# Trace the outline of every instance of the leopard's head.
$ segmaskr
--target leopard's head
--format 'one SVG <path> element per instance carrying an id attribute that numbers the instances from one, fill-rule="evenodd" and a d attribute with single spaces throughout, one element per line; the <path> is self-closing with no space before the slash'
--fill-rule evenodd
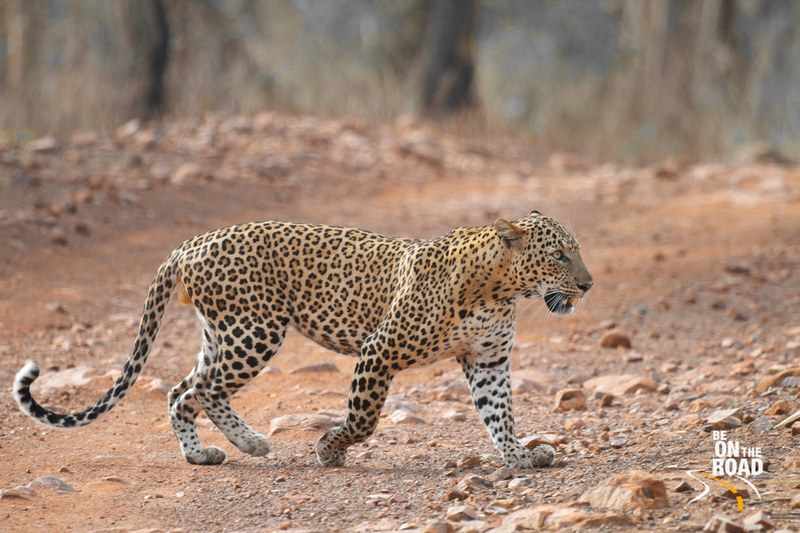
<path id="1" fill-rule="evenodd" d="M 508 251 L 511 263 L 510 274 L 522 297 L 528 298 L 541 297 L 550 311 L 557 314 L 571 314 L 574 310 L 574 303 L 583 296 L 593 285 L 593 279 L 581 258 L 577 241 L 556 221 L 533 210 L 528 216 L 510 222 L 502 219 L 496 220 L 494 227 L 503 245 Z"/>

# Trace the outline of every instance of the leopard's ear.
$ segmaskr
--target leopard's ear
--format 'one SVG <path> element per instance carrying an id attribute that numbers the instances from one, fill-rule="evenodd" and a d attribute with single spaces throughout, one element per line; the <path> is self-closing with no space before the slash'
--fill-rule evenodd
<path id="1" fill-rule="evenodd" d="M 531 210 L 528 216 L 543 216 L 542 213 L 537 210 Z"/>
<path id="2" fill-rule="evenodd" d="M 521 247 L 525 233 L 526 233 L 524 229 L 511 223 L 503 219 L 499 219 L 495 222 L 494 227 L 501 239 L 504 245 L 511 249 Z"/>

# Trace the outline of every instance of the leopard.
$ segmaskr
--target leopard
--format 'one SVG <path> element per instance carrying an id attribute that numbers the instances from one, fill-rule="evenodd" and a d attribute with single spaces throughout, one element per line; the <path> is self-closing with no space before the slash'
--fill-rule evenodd
<path id="1" fill-rule="evenodd" d="M 552 315 L 571 315 L 594 282 L 582 259 L 578 242 L 559 222 L 536 211 L 511 221 L 502 218 L 482 227 L 459 227 L 436 239 L 395 238 L 356 228 L 278 221 L 244 223 L 203 233 L 179 245 L 160 265 L 148 291 L 133 346 L 115 383 L 92 407 L 69 415 L 47 410 L 32 397 L 31 386 L 39 375 L 39 366 L 31 360 L 16 374 L 12 391 L 21 410 L 36 421 L 52 427 L 68 428 L 88 425 L 112 409 L 129 392 L 147 361 L 172 295 L 194 307 L 202 328 L 202 345 L 190 374 L 167 393 L 168 417 L 186 462 L 198 465 L 221 465 L 227 453 L 217 446 L 201 446 L 195 422 L 201 410 L 238 450 L 259 458 L 272 452 L 268 440 L 244 421 L 231 406 L 231 397 L 261 372 L 279 350 L 290 326 L 325 348 L 356 358 L 343 421 L 320 436 L 315 449 L 319 465 L 344 466 L 348 447 L 373 435 L 393 378 L 402 370 L 454 357 L 466 377 L 471 399 L 505 465 L 514 468 L 551 467 L 556 453 L 548 443 L 529 449 L 516 436 L 512 408 L 510 360 L 515 335 L 517 302 L 538 298 Z"/>

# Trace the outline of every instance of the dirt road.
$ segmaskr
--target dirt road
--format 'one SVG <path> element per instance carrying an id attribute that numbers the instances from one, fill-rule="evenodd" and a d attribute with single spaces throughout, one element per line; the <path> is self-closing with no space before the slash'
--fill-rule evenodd
<path id="1" fill-rule="evenodd" d="M 0 531 L 162 531 L 379 530 L 474 531 L 603 526 L 606 530 L 695 531 L 723 512 L 738 526 L 759 510 L 773 526 L 797 530 L 800 522 L 798 431 L 774 426 L 800 408 L 800 170 L 786 167 L 664 164 L 646 168 L 589 165 L 569 155 L 539 161 L 519 145 L 460 139 L 423 125 L 370 130 L 357 124 L 265 114 L 257 117 L 169 124 L 162 133 L 132 128 L 109 140 L 84 134 L 55 146 L 0 148 Z M 9 389 L 14 375 L 27 359 L 36 359 L 45 371 L 34 393 L 49 407 L 73 411 L 92 404 L 111 384 L 130 349 L 146 289 L 160 261 L 183 240 L 208 229 L 247 220 L 280 219 L 356 226 L 388 234 L 428 238 L 462 225 L 482 225 L 523 215 L 533 208 L 555 217 L 581 238 L 583 257 L 596 282 L 581 313 L 567 319 L 552 318 L 540 302 L 521 303 L 513 367 L 517 430 L 521 437 L 538 436 L 559 448 L 555 467 L 531 471 L 506 471 L 468 397 L 464 380 L 453 361 L 405 372 L 395 381 L 377 433 L 350 451 L 347 467 L 326 469 L 317 465 L 312 446 L 327 424 L 342 414 L 354 360 L 328 352 L 293 333 L 270 367 L 238 394 L 233 406 L 253 426 L 269 434 L 275 452 L 263 459 L 242 455 L 201 415 L 200 439 L 226 449 L 229 460 L 217 467 L 195 467 L 184 462 L 166 416 L 165 390 L 187 375 L 201 342 L 191 309 L 173 300 L 150 362 L 132 392 L 113 412 L 88 428 L 53 430 L 30 422 L 17 410 Z M 638 470 L 651 474 L 666 487 L 667 504 L 598 504 L 585 495 L 614 476 Z M 710 469 L 722 428 L 728 440 L 758 450 L 766 472 L 754 477 L 743 471 L 708 482 L 712 492 L 699 500 L 704 484 L 686 471 Z M 554 410 L 558 391 L 583 389 L 586 409 Z M 631 348 L 602 348 L 601 341 L 613 328 L 630 341 Z"/>

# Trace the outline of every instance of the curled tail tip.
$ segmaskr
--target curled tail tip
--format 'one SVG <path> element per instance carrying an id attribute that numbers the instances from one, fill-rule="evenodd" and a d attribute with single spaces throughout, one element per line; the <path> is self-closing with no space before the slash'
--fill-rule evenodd
<path id="1" fill-rule="evenodd" d="M 38 378 L 40 371 L 39 366 L 33 361 L 28 361 L 22 369 L 16 374 L 13 385 L 13 395 L 18 405 L 23 412 L 29 416 L 33 416 L 31 410 L 35 402 L 32 397 L 30 391 L 31 384 Z"/>
<path id="2" fill-rule="evenodd" d="M 14 382 L 14 389 L 17 390 L 21 387 L 29 387 L 33 381 L 34 381 L 39 377 L 40 371 L 40 367 L 32 360 L 26 363 L 16 374 Z"/>

